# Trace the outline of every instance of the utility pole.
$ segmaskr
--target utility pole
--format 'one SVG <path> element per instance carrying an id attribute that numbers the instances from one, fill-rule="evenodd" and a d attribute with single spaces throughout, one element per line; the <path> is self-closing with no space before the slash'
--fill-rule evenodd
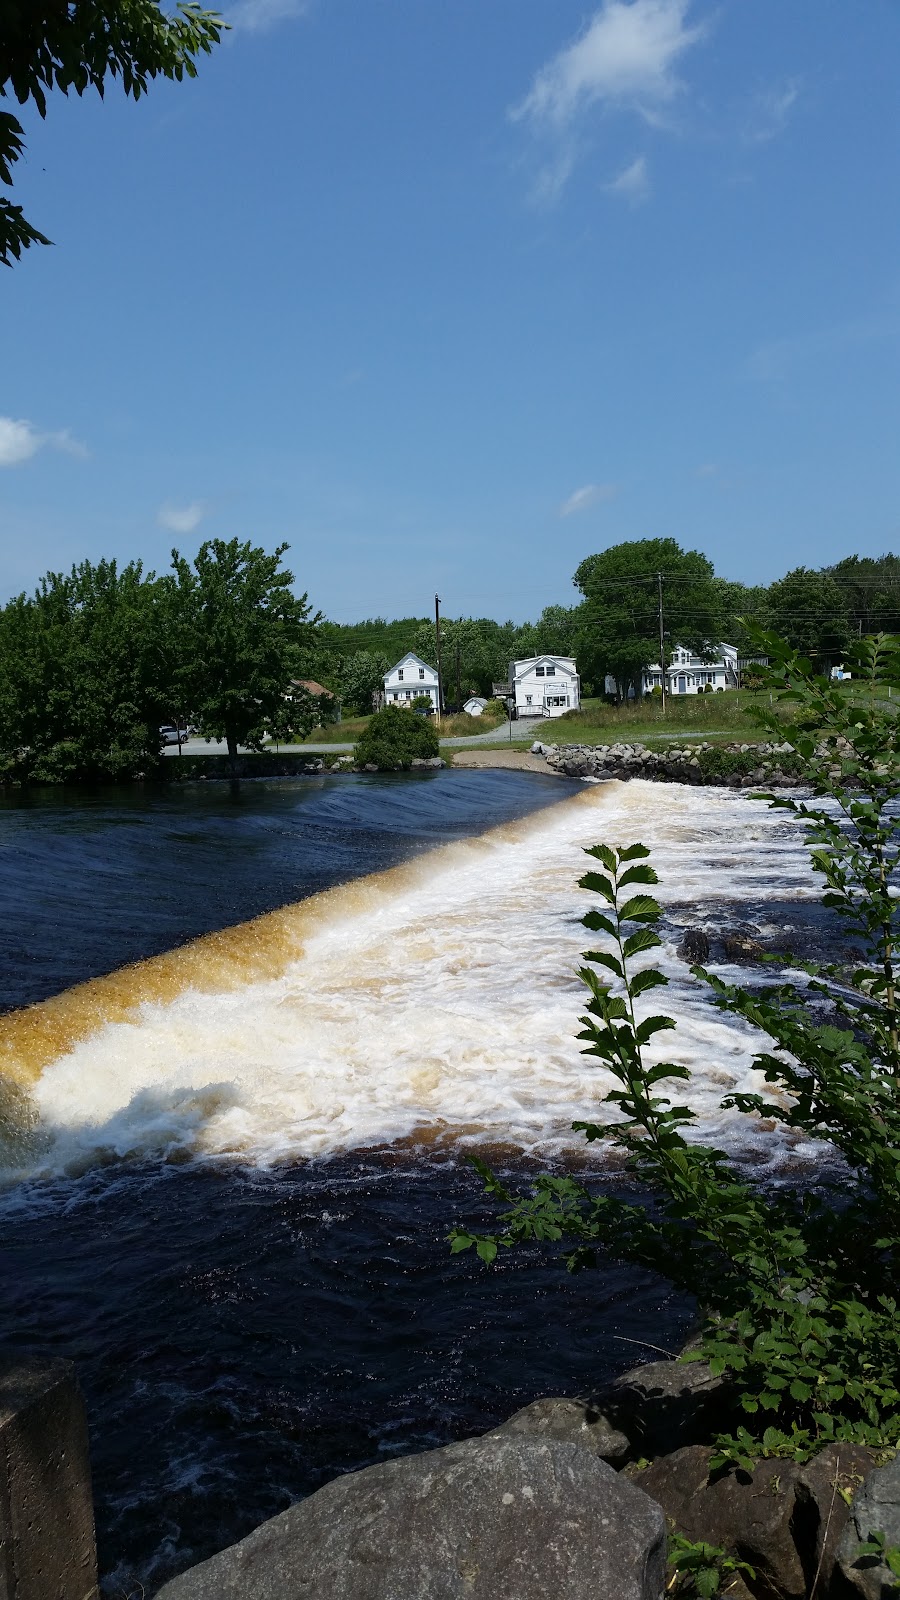
<path id="1" fill-rule="evenodd" d="M 457 639 L 455 648 L 456 664 L 456 685 L 457 707 L 458 712 L 462 712 L 461 689 L 461 683 L 460 644 Z"/>
<path id="2" fill-rule="evenodd" d="M 658 611 L 659 633 L 662 703 L 662 713 L 665 718 L 667 707 L 667 680 L 665 658 L 664 633 L 663 588 L 663 573 L 657 573 L 658 587 Z"/>
<path id="3" fill-rule="evenodd" d="M 440 597 L 435 593 L 436 654 L 437 658 L 438 686 L 438 717 L 443 716 L 443 693 L 440 626 Z"/>

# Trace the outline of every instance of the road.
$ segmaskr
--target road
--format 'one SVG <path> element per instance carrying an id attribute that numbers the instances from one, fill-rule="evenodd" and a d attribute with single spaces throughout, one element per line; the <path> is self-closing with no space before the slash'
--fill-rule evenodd
<path id="1" fill-rule="evenodd" d="M 540 730 L 546 726 L 546 719 L 523 719 L 511 725 L 507 721 L 483 734 L 447 738 L 440 741 L 442 746 L 456 747 L 465 745 L 530 740 L 540 737 Z M 330 741 L 326 743 L 282 744 L 266 746 L 269 750 L 294 754 L 322 754 L 350 752 L 355 747 L 353 742 Z M 225 741 L 209 741 L 192 737 L 182 742 L 182 752 L 187 755 L 226 754 Z M 177 744 L 165 748 L 163 755 L 178 757 Z M 243 754 L 243 746 L 238 749 Z"/>

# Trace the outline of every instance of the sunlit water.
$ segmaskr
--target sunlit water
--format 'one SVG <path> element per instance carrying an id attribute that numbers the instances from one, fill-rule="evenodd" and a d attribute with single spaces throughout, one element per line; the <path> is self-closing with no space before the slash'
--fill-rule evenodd
<path id="1" fill-rule="evenodd" d="M 565 1164 L 586 1156 L 571 1120 L 594 1111 L 609 1080 L 581 1055 L 575 1036 L 584 992 L 575 972 L 588 937 L 579 921 L 591 898 L 576 887 L 590 843 L 644 841 L 652 850 L 666 916 L 661 962 L 672 984 L 662 999 L 679 1026 L 659 1047 L 689 1067 L 698 1136 L 717 1140 L 762 1174 L 807 1161 L 812 1153 L 719 1106 L 727 1091 L 756 1087 L 753 1031 L 717 1012 L 674 952 L 685 924 L 717 932 L 738 921 L 785 943 L 824 937 L 803 845 L 792 823 L 739 793 L 638 783 L 582 788 L 526 774 L 443 774 L 434 779 L 261 789 L 232 816 L 214 799 L 181 797 L 143 839 L 134 804 L 75 814 L 100 886 L 94 909 L 75 898 L 54 846 L 66 827 L 44 813 L 3 817 L 10 862 L 41 858 L 44 929 L 57 917 L 58 946 L 44 952 L 43 992 L 52 990 L 52 972 L 104 974 L 0 1019 L 0 1062 L 35 1125 L 7 1139 L 4 1208 L 7 1337 L 78 1359 L 91 1408 L 102 1556 L 110 1593 L 159 1582 L 345 1468 L 477 1430 L 537 1393 L 587 1390 L 635 1358 L 630 1340 L 675 1341 L 691 1314 L 659 1283 L 617 1267 L 568 1281 L 538 1253 L 526 1252 L 492 1273 L 446 1254 L 446 1230 L 483 1204 L 460 1155 L 475 1147 L 523 1177 L 541 1160 Z M 115 941 L 140 912 L 143 885 L 148 922 L 128 953 L 164 952 L 117 969 Z M 589 1157 L 598 1182 L 619 1181 L 596 1146 Z M 216 931 L 164 950 L 204 924 Z"/>

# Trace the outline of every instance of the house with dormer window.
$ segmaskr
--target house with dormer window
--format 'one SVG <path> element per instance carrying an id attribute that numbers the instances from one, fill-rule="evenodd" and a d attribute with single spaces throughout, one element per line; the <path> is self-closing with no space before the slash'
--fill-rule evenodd
<path id="1" fill-rule="evenodd" d="M 671 695 L 692 695 L 711 690 L 723 690 L 739 687 L 739 665 L 737 648 L 722 642 L 710 651 L 711 659 L 705 659 L 696 652 L 681 646 L 675 646 L 666 674 L 667 693 Z M 659 663 L 645 668 L 643 675 L 643 692 L 647 693 L 662 686 L 662 671 Z"/>
<path id="2" fill-rule="evenodd" d="M 428 698 L 435 713 L 440 712 L 438 677 L 437 670 L 410 651 L 384 675 L 384 706 L 396 705 L 400 707 L 411 708 L 413 702 L 422 695 Z"/>

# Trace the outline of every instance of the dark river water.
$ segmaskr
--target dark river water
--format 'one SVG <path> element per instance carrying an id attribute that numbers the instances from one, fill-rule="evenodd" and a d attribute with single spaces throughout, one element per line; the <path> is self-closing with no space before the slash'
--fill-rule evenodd
<path id="1" fill-rule="evenodd" d="M 662 1283 L 617 1267 L 570 1278 L 542 1253 L 522 1250 L 490 1270 L 447 1251 L 448 1228 L 484 1216 L 478 1181 L 454 1149 L 364 1148 L 280 1162 L 104 1156 L 77 1176 L 58 1171 L 12 1183 L 2 1200 L 0 1328 L 5 1346 L 67 1357 L 77 1362 L 90 1419 L 100 1561 L 105 1595 L 138 1597 L 345 1470 L 483 1430 L 537 1395 L 590 1391 L 642 1355 L 631 1339 L 675 1348 L 691 1316 Z M 238 794 L 216 783 L 156 792 L 46 793 L 0 808 L 0 1006 L 7 1011 L 346 881 L 397 865 L 426 850 L 556 806 L 574 792 L 568 783 L 523 773 L 446 772 L 413 777 L 352 777 L 243 785 Z M 509 1154 L 500 1159 L 524 1176 L 533 1164 Z"/>

